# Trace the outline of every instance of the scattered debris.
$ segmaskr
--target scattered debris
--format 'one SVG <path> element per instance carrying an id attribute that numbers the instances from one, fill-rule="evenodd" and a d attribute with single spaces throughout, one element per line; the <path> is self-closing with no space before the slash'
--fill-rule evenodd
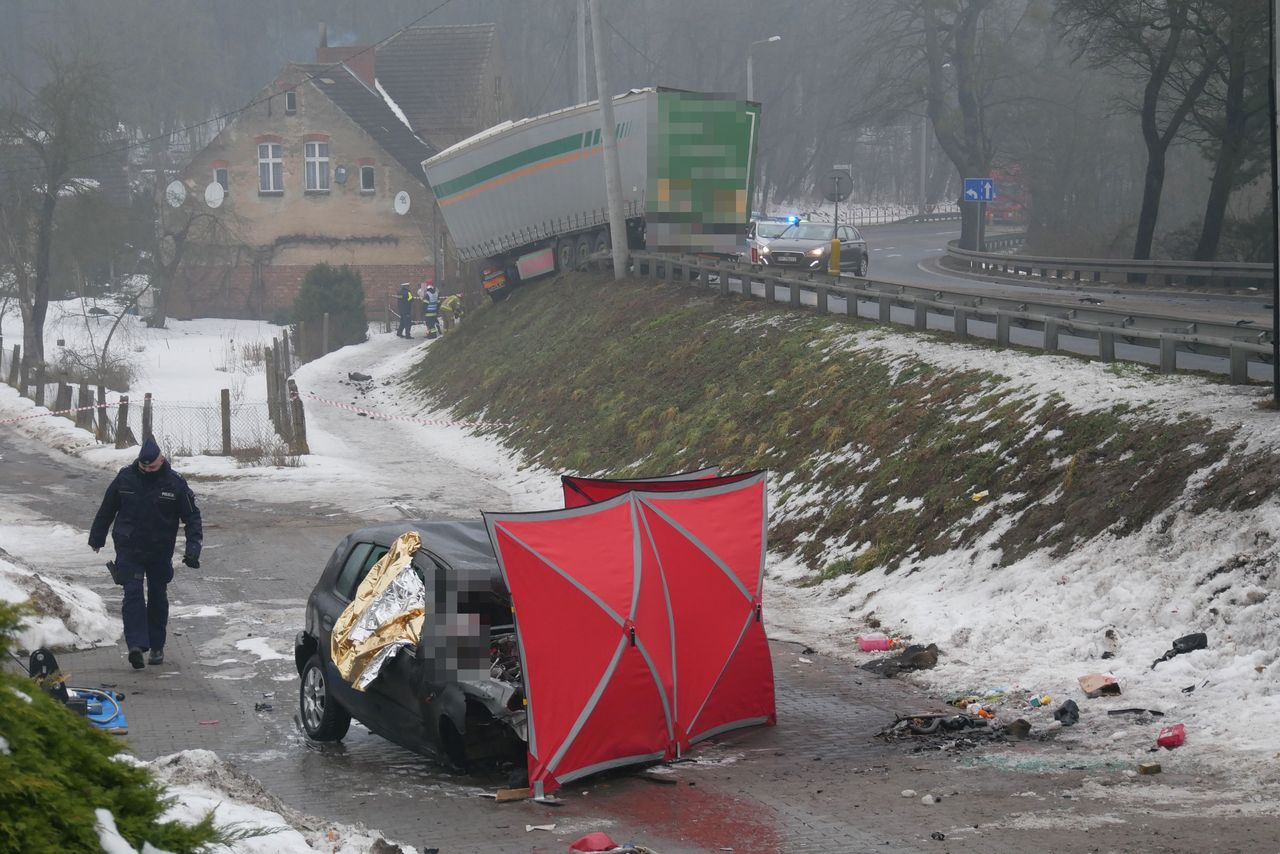
<path id="1" fill-rule="evenodd" d="M 528 788 L 508 788 L 506 789 L 499 789 L 496 793 L 495 798 L 497 802 L 509 802 L 529 799 L 532 791 Z"/>
<path id="2" fill-rule="evenodd" d="M 931 839 L 938 841 L 944 841 L 946 837 L 942 832 L 935 831 L 931 833 Z"/>
<path id="3" fill-rule="evenodd" d="M 896 738 L 908 736 L 927 735 L 960 731 L 972 728 L 982 728 L 988 725 L 982 718 L 965 714 L 950 715 L 933 713 L 897 716 L 894 722 L 878 734 L 884 737 Z"/>
<path id="4" fill-rule="evenodd" d="M 1133 714 L 1147 716 L 1163 717 L 1164 713 L 1158 710 L 1142 708 L 1126 708 L 1122 709 L 1116 709 L 1107 711 L 1109 716 L 1117 716 L 1129 714 Z"/>
<path id="5" fill-rule="evenodd" d="M 1160 663 L 1171 659 L 1179 655 L 1207 648 L 1207 634 L 1200 632 L 1180 637 L 1174 641 L 1171 649 L 1162 656 L 1154 661 L 1151 667 L 1152 670 Z"/>
<path id="6" fill-rule="evenodd" d="M 366 382 L 372 380 L 372 376 L 359 372 L 348 372 L 348 380 L 355 382 Z"/>
<path id="7" fill-rule="evenodd" d="M 1046 707 L 1052 704 L 1052 700 L 1051 696 L 1046 694 L 1041 696 L 1034 697 L 1033 696 L 1029 702 L 1032 707 Z"/>
<path id="8" fill-rule="evenodd" d="M 913 798 L 917 796 L 917 792 L 912 789 L 904 789 L 901 793 L 902 798 Z"/>
<path id="9" fill-rule="evenodd" d="M 676 785 L 679 781 L 676 776 L 668 773 L 659 772 L 652 769 L 644 769 L 635 776 L 650 782 L 667 785 Z"/>
<path id="10" fill-rule="evenodd" d="M 1097 673 L 1091 673 L 1077 678 L 1080 686 L 1087 698 L 1095 698 L 1101 696 L 1112 696 L 1121 694 L 1120 687 L 1114 675 Z"/>
<path id="11" fill-rule="evenodd" d="M 1185 725 L 1180 723 L 1164 727 L 1159 732 L 1157 740 L 1157 746 L 1172 749 L 1185 744 Z"/>
<path id="12" fill-rule="evenodd" d="M 1030 733 L 1032 727 L 1030 723 L 1024 719 L 1020 718 L 1008 724 L 1002 729 L 1014 738 L 1021 739 L 1026 738 Z"/>
<path id="13" fill-rule="evenodd" d="M 526 832 L 530 832 L 534 830 L 550 831 L 554 831 L 557 825 L 553 823 L 552 824 L 536 825 L 530 825 L 526 824 Z"/>
<path id="14" fill-rule="evenodd" d="M 620 846 L 606 834 L 600 831 L 595 831 L 575 840 L 569 847 L 569 852 L 599 852 L 612 851 Z"/>
<path id="15" fill-rule="evenodd" d="M 221 723 L 221 720 L 203 720 L 198 722 L 199 725 L 206 726 L 216 725 Z"/>
<path id="16" fill-rule="evenodd" d="M 974 493 L 970 496 L 972 501 L 976 503 L 981 501 L 989 496 L 989 490 L 982 490 Z"/>
<path id="17" fill-rule="evenodd" d="M 1196 690 L 1196 686 L 1193 682 L 1193 684 L 1185 687 L 1181 689 L 1181 692 L 1185 694 L 1190 694 Z"/>
<path id="18" fill-rule="evenodd" d="M 1152 775 L 1161 773 L 1162 769 L 1160 763 L 1156 762 L 1143 762 L 1138 765 L 1138 773 L 1141 775 Z"/>
<path id="19" fill-rule="evenodd" d="M 268 712 L 273 710 L 272 704 L 264 702 L 255 702 L 254 707 L 255 712 Z"/>
<path id="20" fill-rule="evenodd" d="M 801 656 L 797 659 L 800 663 L 811 664 L 813 660 Z"/>
<path id="21" fill-rule="evenodd" d="M 909 646 L 897 656 L 881 658 L 861 665 L 862 669 L 887 677 L 891 677 L 901 672 L 928 669 L 932 669 L 937 663 L 939 651 L 937 645 L 931 643 L 926 646 L 915 644 Z"/>
<path id="22" fill-rule="evenodd" d="M 1054 712 L 1054 718 L 1064 726 L 1069 726 L 1073 725 L 1079 721 L 1080 712 L 1078 706 L 1074 700 L 1065 700 Z"/>
<path id="23" fill-rule="evenodd" d="M 921 798 L 921 802 L 926 805 L 933 805 L 941 800 L 941 796 L 936 796 L 932 794 L 926 794 Z"/>

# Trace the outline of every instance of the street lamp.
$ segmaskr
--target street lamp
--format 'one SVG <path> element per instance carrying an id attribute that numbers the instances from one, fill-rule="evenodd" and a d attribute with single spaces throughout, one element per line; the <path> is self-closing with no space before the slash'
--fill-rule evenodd
<path id="1" fill-rule="evenodd" d="M 753 101 L 753 79 L 752 50 L 758 45 L 781 41 L 781 35 L 774 35 L 765 39 L 759 40 L 751 43 L 748 49 L 747 66 L 747 101 Z"/>

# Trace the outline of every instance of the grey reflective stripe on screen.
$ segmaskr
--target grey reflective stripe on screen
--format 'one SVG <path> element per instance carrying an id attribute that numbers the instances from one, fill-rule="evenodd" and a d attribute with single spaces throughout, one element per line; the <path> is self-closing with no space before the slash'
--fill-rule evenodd
<path id="1" fill-rule="evenodd" d="M 760 725 L 768 722 L 768 716 L 758 716 L 760 717 L 749 718 L 720 725 L 696 736 L 690 738 L 690 746 L 704 740 L 734 729 L 750 726 Z"/>
<path id="2" fill-rule="evenodd" d="M 549 568 L 554 571 L 587 597 L 621 627 L 626 621 L 593 592 L 587 588 L 580 582 L 511 532 L 504 529 L 506 535 Z"/>
<path id="3" fill-rule="evenodd" d="M 641 548 L 640 527 L 637 523 L 637 506 L 635 501 L 631 501 L 629 508 L 630 521 L 632 530 L 633 585 L 632 599 L 629 611 L 628 619 L 634 623 L 637 609 L 641 580 Z"/>
<path id="4" fill-rule="evenodd" d="M 695 536 L 673 519 L 658 508 L 649 503 L 643 498 L 639 498 L 641 502 L 671 526 L 700 551 L 729 578 L 748 601 L 753 599 L 752 593 L 747 590 L 742 582 L 730 568 L 717 556 L 713 553 Z"/>
<path id="5" fill-rule="evenodd" d="M 659 578 L 661 582 L 666 609 L 670 641 L 672 687 L 673 691 L 671 701 L 672 707 L 676 707 L 678 696 L 678 680 L 676 650 L 676 632 L 670 595 L 666 580 L 666 571 L 662 564 L 662 560 L 654 543 L 647 516 L 641 513 L 640 518 L 659 569 Z M 668 717 L 669 731 L 674 735 L 670 722 L 671 714 L 668 709 Z M 666 708 L 666 697 L 663 693 L 664 709 Z M 661 682 L 657 679 L 659 686 L 661 691 Z M 649 660 L 647 651 L 644 656 Z M 654 665 L 650 662 L 651 670 Z"/>
<path id="6" fill-rule="evenodd" d="M 549 773 L 554 773 L 556 767 L 566 752 L 570 748 L 598 703 L 599 699 L 612 676 L 627 645 L 627 638 L 619 638 L 618 646 L 610 662 L 588 701 L 558 750 L 546 764 L 546 768 Z"/>
<path id="7" fill-rule="evenodd" d="M 639 763 L 661 760 L 666 753 L 661 751 L 654 753 L 630 756 L 616 759 L 608 760 L 567 772 L 562 775 L 557 775 L 557 780 L 563 784 L 597 772 Z"/>
<path id="8" fill-rule="evenodd" d="M 729 654 L 726 658 L 716 679 L 711 686 L 694 716 L 692 717 L 686 730 L 687 733 L 692 732 L 695 724 L 715 690 L 742 642 L 754 618 L 754 609 L 749 609 L 746 620 L 738 638 Z"/>

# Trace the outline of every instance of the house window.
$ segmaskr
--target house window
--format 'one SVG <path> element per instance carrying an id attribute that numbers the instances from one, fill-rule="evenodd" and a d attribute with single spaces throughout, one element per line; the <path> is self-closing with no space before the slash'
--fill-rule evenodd
<path id="1" fill-rule="evenodd" d="M 258 145 L 259 183 L 259 193 L 283 193 L 283 168 L 282 145 L 277 143 L 264 143 Z"/>
<path id="2" fill-rule="evenodd" d="M 310 192 L 328 192 L 330 188 L 329 157 L 329 145 L 325 142 L 306 142 L 305 147 L 305 182 L 306 190 Z"/>
<path id="3" fill-rule="evenodd" d="M 361 192 L 375 192 L 375 169 L 373 166 L 365 165 L 361 166 L 360 177 L 360 182 Z"/>
<path id="4" fill-rule="evenodd" d="M 293 114 L 297 112 L 296 91 L 288 91 L 284 93 L 285 101 L 285 110 L 286 114 Z"/>
<path id="5" fill-rule="evenodd" d="M 228 169 L 224 167 L 220 167 L 213 170 L 213 180 L 222 187 L 224 194 L 229 192 L 229 180 Z"/>

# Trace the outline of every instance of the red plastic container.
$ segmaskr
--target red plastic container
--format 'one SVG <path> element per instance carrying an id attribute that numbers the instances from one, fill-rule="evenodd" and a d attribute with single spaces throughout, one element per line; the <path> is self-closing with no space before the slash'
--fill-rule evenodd
<path id="1" fill-rule="evenodd" d="M 865 652 L 876 651 L 884 651 L 890 649 L 892 644 L 892 639 L 882 633 L 876 632 L 874 633 L 859 635 L 857 639 L 860 649 Z"/>
<path id="2" fill-rule="evenodd" d="M 1185 741 L 1185 728 L 1184 724 L 1180 723 L 1164 727 L 1160 730 L 1157 741 L 1158 746 L 1170 749 L 1183 745 Z"/>

